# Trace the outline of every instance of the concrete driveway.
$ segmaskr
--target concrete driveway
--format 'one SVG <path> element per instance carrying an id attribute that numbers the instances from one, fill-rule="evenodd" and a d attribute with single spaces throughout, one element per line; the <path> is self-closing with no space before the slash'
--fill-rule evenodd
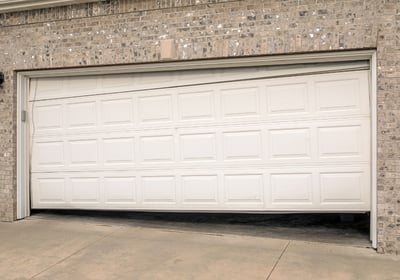
<path id="1" fill-rule="evenodd" d="M 339 280 L 354 279 L 389 279 L 393 280 L 400 279 L 400 256 L 379 255 L 373 249 L 341 245 L 294 240 L 288 240 L 255 236 L 202 231 L 196 231 L 194 227 L 190 230 L 159 228 L 142 225 L 115 223 L 107 219 L 88 219 L 84 217 L 53 216 L 39 215 L 18 222 L 10 223 L 0 223 L 0 279 L 108 279 L 152 279 L 185 279 L 251 280 L 256 279 L 335 279 Z"/>

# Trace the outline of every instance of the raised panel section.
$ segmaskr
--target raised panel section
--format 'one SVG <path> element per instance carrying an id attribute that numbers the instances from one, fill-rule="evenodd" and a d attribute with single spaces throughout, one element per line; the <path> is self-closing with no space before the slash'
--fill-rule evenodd
<path id="1" fill-rule="evenodd" d="M 38 196 L 37 198 L 37 202 L 42 203 L 65 203 L 66 199 L 65 198 L 65 179 L 63 178 L 40 178 L 36 180 Z"/>
<path id="2" fill-rule="evenodd" d="M 142 190 L 141 188 L 143 199 L 143 203 L 148 204 L 172 204 L 176 203 L 176 189 L 175 178 L 171 176 L 155 176 L 153 177 L 143 177 L 142 180 Z"/>
<path id="3" fill-rule="evenodd" d="M 124 138 L 111 138 L 103 139 L 103 159 L 105 164 L 128 164 L 134 162 L 134 138 Z"/>
<path id="4" fill-rule="evenodd" d="M 338 111 L 359 109 L 360 105 L 359 97 L 360 99 L 359 80 L 357 79 L 347 79 L 345 80 L 341 80 L 319 81 L 315 83 L 315 88 L 317 104 L 317 111 Z"/>
<path id="5" fill-rule="evenodd" d="M 96 102 L 80 102 L 78 103 L 71 103 L 67 104 L 67 126 L 71 128 L 81 128 L 92 127 L 96 126 Z"/>
<path id="6" fill-rule="evenodd" d="M 224 117 L 238 117 L 259 116 L 259 91 L 258 87 L 245 87 L 247 88 L 243 88 L 221 89 L 222 96 L 223 114 Z"/>
<path id="7" fill-rule="evenodd" d="M 159 96 L 143 96 L 139 98 L 139 104 L 140 122 L 157 122 L 172 121 L 172 97 L 169 95 L 161 95 Z"/>
<path id="8" fill-rule="evenodd" d="M 73 165 L 93 165 L 97 164 L 98 160 L 98 145 L 96 139 L 86 139 L 84 140 L 73 140 L 69 141 L 69 149 L 70 163 Z"/>
<path id="9" fill-rule="evenodd" d="M 141 156 L 141 160 L 145 162 L 159 162 L 174 161 L 174 136 L 144 136 L 140 138 L 141 144 L 141 150 L 140 148 Z"/>
<path id="10" fill-rule="evenodd" d="M 72 203 L 81 203 L 86 204 L 99 203 L 100 193 L 100 186 L 98 178 L 71 178 L 70 183 L 71 181 L 71 192 L 70 194 Z"/>
<path id="11" fill-rule="evenodd" d="M 105 200 L 106 204 L 124 204 L 128 203 L 129 204 L 136 203 L 136 183 L 134 177 L 105 177 L 104 180 L 104 186 Z"/>
<path id="12" fill-rule="evenodd" d="M 306 112 L 308 109 L 308 105 L 307 84 L 303 83 L 299 84 L 290 84 L 272 85 L 267 87 L 267 106 L 269 114 L 282 114 L 293 113 Z"/>
<path id="13" fill-rule="evenodd" d="M 357 125 L 350 125 L 348 126 L 338 126 L 320 127 L 318 128 L 319 146 L 319 153 L 321 158 L 349 157 L 353 157 L 360 156 L 361 146 L 361 126 Z"/>
<path id="14" fill-rule="evenodd" d="M 305 204 L 303 203 L 312 204 L 312 174 L 271 174 L 271 197 L 272 203 L 282 203 L 286 204 L 290 203 L 295 204 Z"/>
<path id="15" fill-rule="evenodd" d="M 193 120 L 212 119 L 215 117 L 214 106 L 214 100 L 213 91 L 204 91 L 200 92 L 182 93 L 178 94 L 179 114 L 179 118 L 182 120 Z"/>
<path id="16" fill-rule="evenodd" d="M 58 104 L 56 105 L 36 105 L 34 111 L 32 118 L 34 119 L 34 129 L 39 131 L 42 130 L 51 130 L 58 129 L 62 128 L 63 112 L 62 105 Z"/>
<path id="17" fill-rule="evenodd" d="M 280 159 L 311 158 L 310 132 L 309 129 L 303 128 L 305 129 L 278 129 L 269 131 L 270 155 L 271 159 Z"/>
<path id="18" fill-rule="evenodd" d="M 184 203 L 208 204 L 213 203 L 217 203 L 218 199 L 218 177 L 214 175 L 209 176 L 207 175 L 203 175 L 199 176 L 182 176 L 182 199 Z"/>
<path id="19" fill-rule="evenodd" d="M 263 202 L 263 178 L 262 174 L 242 175 L 236 174 L 234 175 L 226 175 L 224 179 L 225 199 L 225 203 L 255 204 L 259 204 Z"/>
<path id="20" fill-rule="evenodd" d="M 320 174 L 321 194 L 321 203 L 339 203 L 358 202 L 362 202 L 362 177 L 363 173 L 359 172 L 349 172 L 347 173 L 324 173 Z"/>
<path id="21" fill-rule="evenodd" d="M 62 142 L 39 142 L 34 144 L 34 156 L 35 162 L 34 160 L 35 165 L 44 166 L 60 166 L 64 165 L 64 143 Z"/>
<path id="22" fill-rule="evenodd" d="M 262 151 L 261 144 L 262 140 L 260 131 L 237 131 L 235 132 L 227 132 L 223 133 L 223 137 L 224 157 L 227 160 L 247 160 L 262 159 Z"/>
<path id="23" fill-rule="evenodd" d="M 132 123 L 132 107 L 133 109 L 132 99 L 127 98 L 125 99 L 103 100 L 101 103 L 101 112 L 102 120 L 103 124 L 108 125 L 115 125 L 128 124 Z"/>
<path id="24" fill-rule="evenodd" d="M 213 133 L 207 134 L 209 133 L 200 133 L 198 134 L 190 134 L 180 135 L 180 141 L 181 157 L 183 161 L 193 161 L 212 160 L 216 160 L 217 157 L 216 152 L 216 135 Z"/>

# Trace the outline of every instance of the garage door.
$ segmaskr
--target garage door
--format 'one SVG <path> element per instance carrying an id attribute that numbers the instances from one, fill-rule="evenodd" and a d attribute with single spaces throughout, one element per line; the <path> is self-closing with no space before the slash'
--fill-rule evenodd
<path id="1" fill-rule="evenodd" d="M 31 184 L 32 208 L 126 209 L 194 211 L 370 211 L 370 115 L 368 71 L 316 72 L 267 76 L 264 68 L 242 69 L 153 73 L 35 79 L 31 81 L 29 102 L 30 106 Z"/>

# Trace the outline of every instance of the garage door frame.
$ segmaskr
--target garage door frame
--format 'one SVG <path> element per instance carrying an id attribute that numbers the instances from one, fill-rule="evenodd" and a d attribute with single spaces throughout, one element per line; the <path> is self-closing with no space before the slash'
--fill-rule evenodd
<path id="1" fill-rule="evenodd" d="M 82 76 L 112 74 L 153 72 L 159 71 L 182 70 L 193 70 L 223 68 L 288 65 L 318 63 L 323 63 L 361 61 L 369 60 L 370 66 L 370 72 L 371 90 L 370 94 L 371 112 L 371 165 L 371 230 L 370 237 L 372 242 L 372 246 L 376 249 L 377 241 L 377 139 L 377 95 L 376 50 L 362 50 L 360 51 L 350 51 L 304 54 L 280 55 L 255 57 L 215 59 L 184 61 L 175 62 L 149 63 L 125 65 L 85 67 L 27 71 L 17 71 L 17 190 L 17 219 L 21 219 L 30 215 L 29 164 L 29 138 L 27 117 L 28 99 L 30 80 L 36 78 L 49 78 L 65 76 Z"/>

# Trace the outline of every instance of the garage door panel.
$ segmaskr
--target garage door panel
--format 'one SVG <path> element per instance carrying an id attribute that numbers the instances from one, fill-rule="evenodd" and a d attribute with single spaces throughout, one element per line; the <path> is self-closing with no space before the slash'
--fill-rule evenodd
<path id="1" fill-rule="evenodd" d="M 87 94 L 91 94 L 97 90 L 100 85 L 100 76 L 92 76 L 88 77 L 80 76 L 76 76 L 78 77 L 74 77 L 66 78 L 65 82 L 64 87 L 67 92 L 80 92 L 82 95 Z"/>
<path id="2" fill-rule="evenodd" d="M 34 192 L 32 192 L 32 201 L 34 205 L 60 205 L 67 206 L 66 187 L 66 179 L 59 175 L 54 177 L 42 176 L 44 177 L 38 176 L 32 176 L 32 186 L 34 186 Z"/>
<path id="3" fill-rule="evenodd" d="M 97 103 L 94 101 L 83 102 L 81 100 L 80 102 L 66 103 L 66 116 L 65 121 L 66 127 L 71 128 L 95 128 L 97 125 Z"/>
<path id="4" fill-rule="evenodd" d="M 370 147 L 368 139 L 370 136 L 370 124 L 369 120 L 361 120 L 359 121 L 340 122 L 334 123 L 334 122 L 323 125 L 317 127 L 318 139 L 318 146 L 319 158 L 326 161 L 333 160 L 341 161 L 350 160 L 355 160 L 368 161 L 370 157 Z"/>
<path id="5" fill-rule="evenodd" d="M 99 165 L 99 150 L 98 143 L 97 139 L 80 139 L 78 140 L 69 140 L 68 145 L 69 165 L 74 166 Z"/>
<path id="6" fill-rule="evenodd" d="M 271 204 L 280 204 L 295 205 L 295 207 L 299 207 L 301 205 L 312 205 L 314 200 L 313 197 L 314 193 L 313 182 L 313 173 L 272 173 L 270 176 Z"/>
<path id="7" fill-rule="evenodd" d="M 46 97 L 50 98 L 54 98 L 59 96 L 63 96 L 63 94 L 65 91 L 67 78 L 65 77 L 61 77 L 57 78 L 46 78 L 36 79 L 32 81 L 32 85 L 36 87 L 36 91 L 32 94 L 30 95 L 29 100 L 30 101 L 34 100 L 45 99 Z"/>
<path id="8" fill-rule="evenodd" d="M 354 162 L 368 162 L 370 159 L 370 120 L 367 118 L 351 118 L 343 120 L 337 120 L 333 119 L 314 121 L 299 121 L 293 124 L 283 123 L 265 126 L 266 136 L 265 144 L 268 149 L 268 158 L 270 163 L 287 163 L 302 162 L 306 165 L 325 163 Z"/>
<path id="9" fill-rule="evenodd" d="M 320 140 L 319 151 L 320 149 L 320 157 L 326 157 L 357 156 L 360 154 L 360 137 L 361 131 L 360 126 L 349 125 L 347 126 L 321 127 L 318 128 L 318 132 Z"/>
<path id="10" fill-rule="evenodd" d="M 170 210 L 258 211 L 368 211 L 370 207 L 370 129 L 368 72 L 355 72 L 289 77 L 174 87 L 171 79 L 169 88 L 106 93 L 108 89 L 116 89 L 118 84 L 100 79 L 91 79 L 87 85 L 76 86 L 74 94 L 80 92 L 86 96 L 31 101 L 32 173 L 32 208 L 131 209 Z M 38 90 L 43 92 L 34 93 L 30 98 L 47 96 L 58 86 L 52 81 L 39 81 Z M 148 77 L 133 77 L 121 80 L 121 88 L 126 87 L 134 79 L 143 79 L 144 84 L 148 83 Z M 94 90 L 106 94 L 85 95 L 89 84 Z M 64 91 L 73 79 L 60 81 Z"/>
<path id="11" fill-rule="evenodd" d="M 35 143 L 32 154 L 33 156 L 32 165 L 36 167 L 37 166 L 44 168 L 58 167 L 65 166 L 66 162 L 65 161 L 64 141 L 57 141 L 49 139 L 48 141 L 44 140 Z"/>
<path id="12" fill-rule="evenodd" d="M 170 122 L 173 120 L 173 116 L 172 111 L 173 113 L 172 104 L 173 104 L 172 95 L 168 94 L 161 94 L 159 95 L 139 96 L 138 101 L 139 121 L 141 125 L 146 125 L 146 123 L 163 122 Z"/>
<path id="13" fill-rule="evenodd" d="M 150 166 L 156 167 L 161 164 L 174 168 L 184 165 L 190 167 L 194 165 L 227 166 L 243 163 L 277 165 L 303 164 L 307 166 L 322 164 L 332 164 L 350 162 L 368 162 L 370 157 L 369 141 L 370 123 L 368 119 L 352 119 L 347 120 L 309 121 L 300 121 L 292 124 L 284 122 L 275 124 L 241 125 L 241 130 L 236 126 L 228 126 L 212 128 L 168 129 L 153 129 L 140 132 L 133 130 L 124 132 L 117 130 L 108 133 L 100 132 L 89 135 L 81 134 L 66 136 L 58 136 L 36 137 L 33 144 L 33 152 L 32 171 L 61 170 L 75 169 L 79 171 L 82 166 L 102 170 L 112 168 L 146 168 Z"/>
<path id="14" fill-rule="evenodd" d="M 284 121 L 319 120 L 326 117 L 335 118 L 351 117 L 357 113 L 359 117 L 364 116 L 368 118 L 369 101 L 362 102 L 363 108 L 348 111 L 342 110 L 323 112 L 313 109 L 311 89 L 307 88 L 307 97 L 304 101 L 310 104 L 295 106 L 291 103 L 303 103 L 291 97 L 286 98 L 282 96 L 305 95 L 302 88 L 298 94 L 295 88 L 288 87 L 288 93 L 279 93 L 285 90 L 277 90 L 275 99 L 283 98 L 281 101 L 274 101 L 264 107 L 260 102 L 259 94 L 251 92 L 247 93 L 248 87 L 240 88 L 245 82 L 231 82 L 229 86 L 234 89 L 220 89 L 220 92 L 213 90 L 213 97 L 227 95 L 225 103 L 218 106 L 213 104 L 219 98 L 211 98 L 211 100 L 204 101 L 189 97 L 187 102 L 180 105 L 180 93 L 177 89 L 153 90 L 149 91 L 144 94 L 140 92 L 118 93 L 108 95 L 89 96 L 70 99 L 60 99 L 45 101 L 37 101 L 34 114 L 35 124 L 37 129 L 43 126 L 49 129 L 58 128 L 65 122 L 73 134 L 79 131 L 88 132 L 95 131 L 108 131 L 111 126 L 123 125 L 124 129 L 137 130 L 149 128 L 170 128 L 190 126 L 186 121 L 190 120 L 195 121 L 196 126 L 207 126 L 245 123 L 250 121 L 257 122 L 273 123 Z M 204 93 L 204 86 L 189 86 L 181 96 L 190 95 L 191 91 L 194 96 L 205 94 L 207 100 L 211 96 L 210 92 Z M 272 82 L 269 80 L 251 82 L 250 84 L 261 84 L 256 88 L 265 95 L 269 95 L 266 85 Z M 286 114 L 268 114 L 270 110 L 287 110 L 293 112 Z M 306 111 L 297 113 L 292 111 L 302 107 L 306 107 Z M 133 115 L 138 114 L 139 123 L 132 120 Z M 269 87 L 286 87 L 283 85 L 275 84 Z M 61 106 L 67 106 L 65 112 L 61 110 Z M 175 117 L 175 107 L 180 107 Z M 40 118 L 39 110 L 42 110 L 44 115 Z M 365 101 L 364 93 L 359 99 Z M 216 89 L 221 88 L 221 85 L 215 85 Z M 275 109 L 267 108 L 275 105 Z M 173 105 L 177 99 L 177 106 Z M 97 115 L 101 122 L 97 122 Z M 35 132 L 40 134 L 40 129 Z M 263 85 L 265 89 L 259 89 Z M 142 98 L 142 106 L 139 105 Z M 245 117 L 246 113 L 250 118 Z M 69 131 L 62 131 L 63 134 Z M 279 109 L 278 105 L 283 107 Z"/>
<path id="15" fill-rule="evenodd" d="M 109 177 L 105 176 L 104 179 L 104 204 L 113 207 L 120 207 L 124 208 L 127 207 L 131 207 L 137 203 L 137 186 L 136 177 L 128 176 L 119 176 Z"/>
<path id="16" fill-rule="evenodd" d="M 180 91 L 177 96 L 178 102 L 178 109 L 179 113 L 178 117 L 180 121 L 214 120 L 216 117 L 215 106 L 215 102 L 216 94 L 214 90 L 204 89 L 199 88 L 194 90 L 186 91 Z"/>
<path id="17" fill-rule="evenodd" d="M 233 83 L 230 87 L 220 89 L 221 94 L 222 114 L 223 118 L 227 118 L 260 117 L 260 97 L 259 88 L 254 86 L 250 87 L 242 87 L 237 88 L 237 84 Z"/>
<path id="18" fill-rule="evenodd" d="M 84 206 L 88 204 L 100 204 L 100 195 L 101 191 L 100 180 L 98 177 L 74 176 L 70 178 L 69 187 L 69 192 L 68 192 L 70 199 L 71 203 L 76 205 L 77 204 Z"/>
<path id="19" fill-rule="evenodd" d="M 322 114 L 338 115 L 342 113 L 353 114 L 369 114 L 369 84 L 368 75 L 363 75 L 361 71 L 360 73 L 355 73 L 350 76 L 346 73 L 342 73 L 333 75 L 320 75 L 314 79 L 314 88 L 316 103 L 316 110 Z"/>
<path id="20" fill-rule="evenodd" d="M 112 138 L 102 138 L 102 147 L 101 151 L 103 152 L 103 159 L 104 165 L 135 164 L 135 137 L 114 137 Z"/>
<path id="21" fill-rule="evenodd" d="M 336 117 L 340 118 L 346 115 L 363 115 L 368 117 L 370 108 L 369 99 L 369 83 L 368 76 L 363 72 L 353 72 L 350 76 L 346 73 L 323 74 L 319 75 L 303 77 L 280 78 L 261 83 L 265 88 L 263 92 L 266 97 L 267 118 L 270 120 L 280 119 L 279 120 L 304 118 L 316 119 L 324 117 Z"/>
<path id="22" fill-rule="evenodd" d="M 177 204 L 177 193 L 176 180 L 174 176 L 146 176 L 142 177 L 141 186 L 142 202 L 147 205 L 152 204 L 158 205 L 163 204 Z"/>
<path id="23" fill-rule="evenodd" d="M 296 114 L 300 113 L 304 113 L 309 114 L 310 100 L 308 82 L 289 84 L 286 82 L 282 84 L 268 85 L 265 93 L 267 97 L 267 110 L 269 115 Z"/>
<path id="24" fill-rule="evenodd" d="M 264 202 L 264 185 L 263 174 L 237 174 L 228 174 L 224 175 L 224 183 L 225 205 L 239 204 L 243 207 L 252 207 L 263 206 Z"/>
<path id="25" fill-rule="evenodd" d="M 262 137 L 262 130 L 244 130 L 242 131 L 233 131 L 223 132 L 222 141 L 223 147 L 224 161 L 241 160 L 263 160 Z"/>
<path id="26" fill-rule="evenodd" d="M 122 98 L 118 97 L 110 99 L 101 100 L 101 118 L 103 126 L 127 125 L 133 126 L 133 102 L 132 98 Z"/>
<path id="27" fill-rule="evenodd" d="M 291 167 L 267 171 L 269 179 L 269 189 L 266 207 L 273 209 L 281 209 L 288 210 L 293 209 L 297 210 L 302 209 L 319 209 L 327 211 L 344 210 L 361 210 L 368 211 L 370 208 L 369 186 L 370 174 L 370 168 L 367 163 L 359 166 L 351 165 L 330 166 L 313 168 L 295 168 Z"/>
<path id="28" fill-rule="evenodd" d="M 214 205 L 219 203 L 219 192 L 218 175 L 185 175 L 181 177 L 182 199 L 182 203 L 188 205 L 192 204 L 197 205 L 206 205 L 210 204 Z"/>
<path id="29" fill-rule="evenodd" d="M 191 133 L 189 134 L 179 134 L 179 148 L 181 159 L 181 161 L 187 162 L 200 161 L 217 161 L 217 133 Z"/>
<path id="30" fill-rule="evenodd" d="M 315 81 L 316 101 L 317 111 L 333 111 L 352 110 L 360 108 L 360 98 L 359 79 L 336 79 L 338 80 Z"/>
<path id="31" fill-rule="evenodd" d="M 173 162 L 175 158 L 175 154 L 174 135 L 158 135 L 154 136 L 142 136 L 139 138 L 140 146 L 140 158 L 141 162 L 147 163 L 162 162 Z"/>
<path id="32" fill-rule="evenodd" d="M 363 189 L 363 184 L 365 184 L 365 178 L 363 178 L 364 173 L 360 172 L 326 172 L 320 174 L 321 186 L 321 203 L 324 204 L 356 203 L 363 203 L 363 199 L 365 199 Z"/>
<path id="33" fill-rule="evenodd" d="M 63 127 L 63 118 L 64 120 L 63 112 L 64 108 L 62 103 L 57 102 L 47 103 L 42 102 L 34 107 L 33 111 L 31 107 L 32 117 L 34 117 L 35 122 L 31 129 L 37 133 L 41 132 L 46 133 L 53 132 L 60 133 Z"/>
<path id="34" fill-rule="evenodd" d="M 370 168 L 367 163 L 363 165 L 347 165 L 319 167 L 314 166 L 306 167 L 284 167 L 267 169 L 260 167 L 245 169 L 236 168 L 228 169 L 213 168 L 211 173 L 210 168 L 198 169 L 146 170 L 133 172 L 127 171 L 86 172 L 79 176 L 76 172 L 56 173 L 35 173 L 32 177 L 33 208 L 63 207 L 99 209 L 151 209 L 155 210 L 172 209 L 180 210 L 205 209 L 218 211 L 249 210 L 261 210 L 300 211 L 304 210 L 337 211 L 366 211 L 370 208 L 369 187 Z"/>
<path id="35" fill-rule="evenodd" d="M 312 159 L 311 148 L 311 128 L 308 127 L 304 128 L 277 129 L 268 130 L 269 136 L 268 134 L 269 152 L 270 160 L 275 160 L 308 159 Z"/>

